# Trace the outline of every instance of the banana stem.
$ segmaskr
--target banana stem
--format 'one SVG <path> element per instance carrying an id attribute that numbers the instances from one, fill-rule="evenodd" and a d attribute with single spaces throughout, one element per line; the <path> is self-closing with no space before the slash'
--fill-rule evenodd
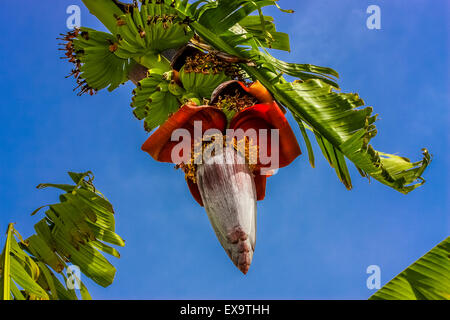
<path id="1" fill-rule="evenodd" d="M 171 70 L 170 62 L 163 56 L 160 54 L 151 53 L 141 57 L 135 59 L 138 63 L 149 69 L 159 69 L 163 71 L 163 72 L 167 72 Z"/>

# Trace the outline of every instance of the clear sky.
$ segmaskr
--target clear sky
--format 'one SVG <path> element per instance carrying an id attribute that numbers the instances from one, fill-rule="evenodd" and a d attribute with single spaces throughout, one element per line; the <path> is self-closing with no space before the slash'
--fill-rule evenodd
<path id="1" fill-rule="evenodd" d="M 30 213 L 41 205 L 57 202 L 57 191 L 37 191 L 34 186 L 43 182 L 69 183 L 66 171 L 94 170 L 97 186 L 116 207 L 117 231 L 127 242 L 120 259 L 110 258 L 118 270 L 114 284 L 105 290 L 87 280 L 92 296 L 99 299 L 367 299 L 373 292 L 366 288 L 366 268 L 370 265 L 380 265 L 384 284 L 450 234 L 448 172 L 449 158 L 449 57 L 449 2 L 445 0 L 397 0 L 393 1 L 363 0 L 280 0 L 280 6 L 297 11 L 292 15 L 266 9 L 277 21 L 279 30 L 291 33 L 291 54 L 275 53 L 279 57 L 290 61 L 332 67 L 340 73 L 343 91 L 356 92 L 381 115 L 377 124 L 379 135 L 372 141 L 376 149 L 420 160 L 422 147 L 428 147 L 435 159 L 425 174 L 427 184 L 406 197 L 375 181 L 368 183 L 350 166 L 355 189 L 350 192 L 341 184 L 316 147 L 317 169 L 310 168 L 306 153 L 269 180 L 266 200 L 258 204 L 258 239 L 253 263 L 248 275 L 244 276 L 234 267 L 217 240 L 204 211 L 190 196 L 182 174 L 170 165 L 157 163 L 139 149 L 147 137 L 140 122 L 133 117 L 130 106 L 132 85 L 128 84 L 111 93 L 101 92 L 94 96 L 77 97 L 73 92 L 74 80 L 65 78 L 72 66 L 59 59 L 56 36 L 66 30 L 66 7 L 72 4 L 83 5 L 77 0 L 6 1 L 2 5 L 7 14 L 1 19 L 0 84 L 2 98 L 0 112 L 0 230 L 6 230 L 7 222 L 16 222 L 18 230 L 26 237 L 33 233 L 33 226 L 42 216 L 30 217 Z M 382 15 L 382 30 L 368 30 L 366 8 L 372 4 L 380 5 Z M 99 23 L 82 6 L 82 25 L 100 29 Z M 293 119 L 289 118 L 299 138 L 300 134 Z"/>

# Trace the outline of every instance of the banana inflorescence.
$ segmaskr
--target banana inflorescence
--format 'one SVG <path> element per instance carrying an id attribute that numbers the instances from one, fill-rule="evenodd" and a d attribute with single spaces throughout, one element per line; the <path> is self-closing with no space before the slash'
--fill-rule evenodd
<path id="1" fill-rule="evenodd" d="M 232 261 L 244 274 L 248 272 L 255 248 L 256 234 L 256 202 L 264 199 L 266 179 L 262 172 L 263 167 L 258 151 L 273 141 L 263 143 L 259 136 L 233 136 L 228 130 L 240 132 L 249 129 L 260 132 L 275 128 L 289 138 L 287 150 L 283 155 L 284 166 L 301 153 L 294 136 L 283 114 L 267 89 L 257 81 L 251 84 L 246 81 L 251 79 L 242 65 L 251 65 L 253 61 L 216 50 L 190 29 L 194 21 L 184 14 L 189 5 L 193 11 L 202 3 L 209 3 L 201 9 L 208 10 L 219 4 L 225 6 L 225 1 L 198 1 L 190 5 L 187 0 L 145 0 L 122 3 L 116 0 L 105 1 L 82 0 L 91 3 L 88 7 L 98 13 L 104 10 L 103 21 L 111 33 L 106 33 L 86 28 L 76 29 L 63 37 L 67 59 L 76 65 L 71 74 L 75 76 L 82 93 L 93 93 L 107 87 L 111 91 L 130 79 L 136 84 L 131 104 L 134 116 L 140 120 L 144 120 L 144 129 L 149 132 L 159 127 L 142 148 L 159 161 L 173 163 L 184 171 L 187 184 L 196 201 L 204 206 L 218 239 Z M 188 128 L 197 121 L 202 121 L 202 125 L 215 130 L 218 136 L 203 136 L 199 140 L 191 141 L 191 157 L 185 161 L 163 158 L 170 153 L 166 141 L 175 130 Z M 219 21 L 229 18 L 237 23 L 243 12 L 237 11 L 215 18 Z M 249 7 L 254 8 L 255 4 L 250 2 Z M 163 156 L 157 154 L 164 149 Z M 180 6 L 186 9 L 180 11 Z"/>

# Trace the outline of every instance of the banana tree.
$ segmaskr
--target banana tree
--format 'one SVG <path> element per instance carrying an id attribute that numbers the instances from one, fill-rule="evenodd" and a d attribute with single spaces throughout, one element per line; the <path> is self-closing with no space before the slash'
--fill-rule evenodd
<path id="1" fill-rule="evenodd" d="M 60 203 L 44 206 L 34 211 L 32 215 L 47 207 L 44 218 L 35 225 L 36 234 L 24 240 L 16 229 L 13 223 L 9 224 L 7 229 L 5 245 L 0 257 L 0 300 L 75 300 L 79 298 L 75 289 L 79 290 L 81 299 L 86 300 L 92 299 L 89 292 L 82 280 L 81 273 L 101 286 L 106 287 L 113 282 L 116 270 L 112 264 L 103 256 L 102 252 L 120 258 L 119 252 L 108 244 L 119 246 L 124 246 L 124 240 L 115 233 L 115 221 L 113 208 L 109 201 L 93 186 L 93 177 L 91 172 L 81 173 L 68 172 L 75 185 L 61 184 L 40 184 L 39 189 L 51 187 L 65 191 L 60 197 Z"/>
<path id="2" fill-rule="evenodd" d="M 115 0 L 82 0 L 89 11 L 99 19 L 110 32 L 102 32 L 83 27 L 62 35 L 64 56 L 74 65 L 71 75 L 76 78 L 79 94 L 88 93 L 92 95 L 103 89 L 114 90 L 127 81 L 135 83 L 131 105 L 135 117 L 143 121 L 145 130 L 153 133 L 141 148 L 158 161 L 172 163 L 184 172 L 187 184 L 195 200 L 205 208 L 217 237 L 234 264 L 244 273 L 248 272 L 255 248 L 257 202 L 264 199 L 267 180 L 277 169 L 287 166 L 302 153 L 285 115 L 289 110 L 298 125 L 307 150 L 311 166 L 316 165 L 310 137 L 315 138 L 323 154 L 347 189 L 352 189 L 352 183 L 347 164 L 352 163 L 363 177 L 372 178 L 399 192 L 407 194 L 425 183 L 422 174 L 432 159 L 427 150 L 423 148 L 423 158 L 415 163 L 406 158 L 374 150 L 370 143 L 377 133 L 375 125 L 377 117 L 357 94 L 340 92 L 337 80 L 339 76 L 333 69 L 306 64 L 287 63 L 272 56 L 267 49 L 290 51 L 289 35 L 278 31 L 273 18 L 262 13 L 264 7 L 275 6 L 283 12 L 292 13 L 279 7 L 275 0 L 144 0 L 125 3 Z M 183 133 L 192 138 L 185 143 L 181 143 Z M 286 81 L 284 75 L 295 77 L 293 82 Z M 275 134 L 263 135 L 264 130 Z"/>

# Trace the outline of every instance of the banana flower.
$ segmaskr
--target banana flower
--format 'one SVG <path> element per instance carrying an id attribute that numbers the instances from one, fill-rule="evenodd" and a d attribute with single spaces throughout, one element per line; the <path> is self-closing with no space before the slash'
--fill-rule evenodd
<path id="1" fill-rule="evenodd" d="M 252 260 L 256 238 L 256 202 L 265 199 L 267 178 L 276 169 L 289 165 L 301 152 L 294 134 L 283 112 L 268 91 L 258 81 L 248 85 L 239 81 L 233 80 L 222 84 L 215 90 L 208 105 L 198 106 L 192 103 L 185 104 L 164 123 L 142 146 L 142 150 L 147 152 L 157 161 L 175 164 L 184 169 L 189 190 L 196 201 L 205 208 L 218 239 L 233 262 L 245 275 L 248 271 Z M 216 149 L 205 157 L 204 152 L 208 145 L 205 141 L 206 133 L 211 131 L 218 132 L 226 139 L 226 143 L 219 142 L 223 148 Z M 174 142 L 174 133 L 180 129 L 194 137 L 199 123 L 202 141 L 191 139 L 189 147 L 179 150 L 179 140 Z M 262 160 L 261 151 L 277 161 L 275 165 Z M 197 162 L 196 147 L 200 144 L 201 161 Z M 252 151 L 257 154 L 253 162 L 249 162 Z M 238 132 L 242 133 L 229 139 L 230 133 Z M 245 148 L 237 148 L 241 141 Z M 257 135 L 246 135 L 249 131 Z M 271 131 L 276 131 L 275 138 Z M 209 142 L 218 141 L 210 138 Z M 269 133 L 263 138 L 263 133 Z"/>

